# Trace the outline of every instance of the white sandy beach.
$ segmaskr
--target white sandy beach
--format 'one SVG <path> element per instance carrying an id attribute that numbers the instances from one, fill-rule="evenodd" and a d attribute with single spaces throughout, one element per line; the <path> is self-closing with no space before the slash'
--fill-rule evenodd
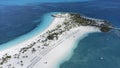
<path id="1" fill-rule="evenodd" d="M 36 36 L 32 37 L 32 38 L 25 41 L 16 45 L 13 47 L 0 51 L 0 58 L 4 56 L 3 55 L 7 53 L 7 54 L 12 56 L 12 58 L 5 63 L 6 64 L 0 65 L 0 67 L 5 68 L 9 68 L 7 67 L 12 68 L 12 67 L 19 68 L 40 68 L 38 67 L 43 68 L 59 68 L 59 64 L 63 63 L 65 61 L 69 60 L 73 52 L 73 51 L 77 46 L 77 40 L 80 40 L 85 37 L 90 33 L 97 32 L 99 32 L 99 29 L 95 27 L 86 26 L 82 26 L 72 29 L 69 31 L 67 31 L 61 35 L 60 35 L 58 40 L 48 41 L 47 43 L 51 42 L 49 46 L 41 46 L 44 45 L 40 42 L 36 43 L 33 47 L 26 52 L 25 53 L 21 53 L 19 57 L 20 58 L 14 58 L 15 56 L 15 54 L 19 54 L 20 49 L 26 47 L 40 38 L 45 39 L 40 36 L 45 35 L 45 31 L 46 32 L 49 30 L 51 30 L 56 27 L 56 25 L 61 24 L 63 24 L 61 23 L 65 21 L 65 18 L 55 18 L 51 24 L 44 32 L 40 33 Z M 36 50 L 36 52 L 35 53 L 31 53 L 32 48 L 35 48 Z M 40 46 L 39 48 L 37 47 Z"/>
<path id="2" fill-rule="evenodd" d="M 1 53 L 0 57 L 6 53 L 8 53 L 13 54 L 11 53 L 16 54 L 13 52 L 17 52 L 20 48 L 27 46 L 26 45 L 31 43 L 32 42 L 36 41 L 40 35 L 42 35 L 47 31 L 54 28 L 59 22 L 63 22 L 64 20 L 64 18 L 59 19 L 61 18 L 54 18 L 54 19 L 50 26 L 41 33 L 41 32 L 37 35 L 25 41 L 23 41 L 23 42 L 16 45 L 12 45 L 15 47 L 8 48 L 4 50 L 1 51 L 0 49 L 0 55 Z"/>
<path id="3" fill-rule="evenodd" d="M 60 39 L 60 44 L 57 43 L 58 46 L 51 51 L 42 58 L 34 67 L 35 68 L 39 67 L 40 66 L 43 68 L 59 68 L 59 65 L 65 61 L 69 60 L 73 53 L 73 51 L 77 46 L 77 44 L 76 44 L 78 40 L 80 40 L 87 36 L 89 33 L 95 32 L 99 31 L 96 29 L 95 31 L 95 28 L 91 27 L 81 27 L 74 29 L 69 32 L 66 34 L 65 35 L 65 39 L 61 41 Z M 47 64 L 44 63 L 47 62 Z"/>

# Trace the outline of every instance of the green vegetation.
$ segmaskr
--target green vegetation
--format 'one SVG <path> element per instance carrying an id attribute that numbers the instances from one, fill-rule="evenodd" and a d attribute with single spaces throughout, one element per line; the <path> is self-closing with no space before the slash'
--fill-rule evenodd
<path id="1" fill-rule="evenodd" d="M 34 53 L 38 50 L 34 47 L 33 46 L 37 44 L 39 42 L 40 44 L 40 42 L 44 45 L 42 46 L 47 46 L 51 44 L 47 42 L 52 42 L 49 40 L 58 40 L 59 36 L 63 34 L 64 32 L 68 31 L 73 28 L 81 26 L 94 26 L 100 28 L 101 31 L 103 32 L 107 32 L 111 30 L 110 26 L 112 25 L 106 21 L 101 20 L 93 19 L 83 16 L 80 15 L 75 13 L 69 13 L 71 14 L 67 14 L 67 16 L 61 15 L 62 16 L 60 17 L 60 15 L 59 15 L 58 19 L 59 17 L 61 18 L 62 17 L 65 17 L 65 21 L 61 24 L 57 24 L 56 27 L 51 30 L 48 30 L 45 34 L 44 36 L 44 34 L 39 36 L 43 38 L 41 40 L 40 38 L 37 40 L 32 42 L 28 45 L 20 49 L 19 53 L 15 54 L 14 53 L 14 58 L 15 58 L 19 59 L 20 55 L 20 54 L 24 54 L 26 52 L 31 48 L 31 52 Z M 6 54 L 1 58 L 0 59 L 0 65 L 2 65 L 10 60 L 11 56 Z M 19 61 L 21 62 L 21 66 L 23 66 L 23 61 Z M 23 58 L 27 57 L 26 58 L 29 56 L 24 55 Z M 41 48 L 40 46 L 41 45 L 37 46 L 37 48 Z M 45 48 L 43 47 L 42 47 L 43 50 Z M 52 15 L 55 17 L 57 16 Z"/>
<path id="2" fill-rule="evenodd" d="M 101 26 L 100 30 L 103 32 L 107 32 L 111 30 L 112 29 L 107 26 Z"/>
<path id="3" fill-rule="evenodd" d="M 6 58 L 11 58 L 11 56 L 6 56 Z"/>
<path id="4" fill-rule="evenodd" d="M 4 58 L 3 56 L 0 63 L 0 65 L 1 65 L 9 60 L 11 57 L 10 55 L 5 54 Z"/>
<path id="5" fill-rule="evenodd" d="M 96 23 L 92 20 L 88 20 L 90 19 L 84 18 L 82 17 L 77 15 L 73 15 L 71 18 L 75 24 L 76 22 L 77 25 L 88 26 L 86 25 L 91 25 L 92 23 Z"/>
<path id="6" fill-rule="evenodd" d="M 72 15 L 71 18 L 75 24 L 76 23 L 78 24 L 76 25 L 89 26 L 94 26 L 100 28 L 101 31 L 103 32 L 107 32 L 111 30 L 111 29 L 112 28 L 108 27 L 112 25 L 106 21 L 102 20 L 97 20 L 91 19 L 81 16 L 78 14 L 70 14 Z M 97 23 L 99 22 L 104 22 L 102 23 Z"/>
<path id="7" fill-rule="evenodd" d="M 55 38 L 58 39 L 58 33 L 51 33 L 53 34 L 49 34 L 47 37 L 47 39 L 52 40 Z"/>

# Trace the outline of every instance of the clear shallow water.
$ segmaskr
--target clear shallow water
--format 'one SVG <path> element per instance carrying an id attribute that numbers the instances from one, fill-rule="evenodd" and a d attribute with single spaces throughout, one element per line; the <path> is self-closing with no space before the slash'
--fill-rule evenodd
<path id="1" fill-rule="evenodd" d="M 2 50 L 13 46 L 19 43 L 21 43 L 21 42 L 26 40 L 37 35 L 41 32 L 43 31 L 50 25 L 54 18 L 50 15 L 54 13 L 47 13 L 43 15 L 42 18 L 34 20 L 33 23 L 38 22 L 41 24 L 38 25 L 31 31 L 30 32 L 25 34 L 21 36 L 16 38 L 16 39 L 11 40 L 6 43 L 1 44 L 0 46 L 0 50 Z M 47 20 L 45 19 L 48 18 Z M 25 30 L 24 28 L 23 30 Z M 42 23 L 40 23 L 40 22 L 41 22 Z"/>
<path id="2" fill-rule="evenodd" d="M 85 38 L 80 41 L 79 40 L 78 46 L 74 51 L 74 53 L 71 59 L 62 64 L 60 68 L 119 68 L 120 66 L 120 52 L 119 54 L 120 49 L 119 51 L 120 45 L 119 47 L 120 43 L 120 37 L 114 35 L 116 34 L 112 33 L 105 33 L 107 34 L 99 33 L 93 33 L 95 34 L 90 34 L 89 36 Z"/>
<path id="3" fill-rule="evenodd" d="M 98 18 L 110 21 L 113 24 L 117 27 L 120 27 L 119 19 L 120 17 L 120 2 L 117 0 L 96 0 L 96 1 L 78 2 L 60 3 L 47 3 L 34 5 L 18 6 L 4 6 L 4 9 L 1 5 L 0 12 L 0 27 L 1 25 L 0 32 L 0 42 L 2 43 L 15 38 L 26 33 L 27 33 L 36 27 L 40 22 L 34 22 L 33 24 L 33 21 L 42 17 L 42 15 L 48 12 L 74 12 L 81 13 L 88 16 L 96 18 Z M 80 41 L 79 40 L 78 46 L 75 50 L 73 55 L 70 60 L 62 64 L 61 64 L 60 68 L 120 68 L 120 45 L 120 33 L 116 31 L 111 31 L 113 32 L 105 33 L 95 33 L 91 34 L 87 37 Z"/>

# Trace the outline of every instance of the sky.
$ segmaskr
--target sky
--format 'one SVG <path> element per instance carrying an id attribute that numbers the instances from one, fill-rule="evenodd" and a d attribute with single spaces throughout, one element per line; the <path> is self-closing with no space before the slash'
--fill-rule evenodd
<path id="1" fill-rule="evenodd" d="M 54 2 L 79 2 L 90 1 L 92 0 L 0 0 L 0 5 L 22 5 L 34 3 L 38 3 L 41 2 L 39 3 L 51 2 L 49 3 Z"/>

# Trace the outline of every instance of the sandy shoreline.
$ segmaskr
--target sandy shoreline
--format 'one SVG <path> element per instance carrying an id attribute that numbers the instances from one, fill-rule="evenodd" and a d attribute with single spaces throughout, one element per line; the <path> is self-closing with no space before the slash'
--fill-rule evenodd
<path id="1" fill-rule="evenodd" d="M 64 62 L 68 60 L 69 60 L 72 55 L 74 50 L 77 46 L 77 41 L 81 40 L 85 37 L 90 33 L 99 32 L 96 28 L 96 31 L 95 28 L 91 27 L 78 27 L 80 28 L 76 28 L 67 33 L 65 38 L 64 41 L 65 42 L 59 42 L 62 44 L 60 44 L 50 52 L 46 55 L 39 61 L 38 62 L 35 66 L 32 67 L 36 68 L 40 66 L 39 65 L 43 68 L 59 68 L 59 65 Z M 44 63 L 47 62 L 47 64 Z"/>
<path id="2" fill-rule="evenodd" d="M 48 41 L 48 43 L 51 42 L 49 46 L 45 47 L 47 46 L 40 46 L 40 45 L 44 45 L 41 43 L 36 43 L 34 47 L 33 45 L 33 48 L 29 49 L 26 53 L 20 53 L 20 54 L 19 58 L 12 58 L 14 57 L 16 56 L 14 55 L 19 53 L 21 48 L 26 47 L 40 38 L 41 38 L 45 39 L 42 37 L 41 36 L 46 34 L 44 33 L 50 30 L 51 30 L 56 27 L 56 25 L 61 24 L 63 24 L 61 23 L 65 21 L 65 18 L 55 18 L 49 27 L 44 31 L 33 37 L 32 38 L 25 41 L 21 43 L 16 45 L 13 47 L 6 49 L 2 51 L 0 51 L 0 58 L 4 56 L 3 55 L 7 53 L 7 54 L 12 56 L 13 57 L 6 63 L 1 66 L 4 68 L 5 68 L 9 65 L 11 66 L 9 67 L 21 68 L 21 64 L 25 66 L 22 66 L 22 68 L 36 68 L 40 67 L 45 68 L 58 68 L 61 63 L 69 59 L 71 56 L 74 49 L 75 47 L 76 49 L 76 44 L 75 44 L 77 40 L 80 40 L 86 36 L 87 36 L 87 34 L 94 32 L 99 32 L 99 29 L 95 27 L 86 26 L 82 26 L 75 28 L 74 28 L 69 31 L 67 31 L 61 35 L 60 34 L 60 38 L 57 40 L 52 41 L 54 42 Z M 36 48 L 36 52 L 35 53 L 31 53 L 31 50 L 34 48 Z M 39 46 L 41 47 L 39 49 L 38 46 Z M 13 65 L 11 64 L 12 62 L 13 64 Z M 27 55 L 27 59 L 26 57 Z"/>
<path id="3" fill-rule="evenodd" d="M 26 46 L 26 45 L 31 43 L 29 42 L 33 42 L 38 39 L 39 36 L 43 34 L 47 31 L 55 27 L 55 25 L 57 25 L 59 21 L 61 21 L 62 20 L 65 21 L 61 18 L 61 20 L 59 19 L 59 20 L 56 18 L 55 17 L 53 21 L 49 26 L 49 27 L 42 32 L 41 32 L 37 35 L 27 40 L 23 41 L 23 42 L 16 45 L 13 45 L 13 47 L 8 48 L 1 51 L 0 52 L 1 55 L 0 56 L 1 57 L 2 54 L 8 53 L 10 53 L 8 52 L 12 53 L 14 53 L 12 52 L 17 50 L 21 48 Z M 12 51 L 12 50 L 13 50 L 13 51 Z"/>

